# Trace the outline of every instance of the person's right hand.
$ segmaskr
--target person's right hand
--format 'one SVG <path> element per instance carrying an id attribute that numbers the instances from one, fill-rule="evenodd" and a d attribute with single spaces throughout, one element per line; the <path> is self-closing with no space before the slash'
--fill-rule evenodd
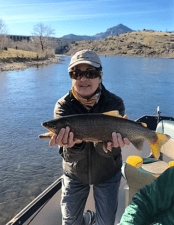
<path id="1" fill-rule="evenodd" d="M 60 147 L 65 146 L 66 148 L 70 148 L 74 146 L 77 143 L 82 143 L 82 140 L 76 139 L 74 141 L 74 136 L 73 132 L 70 132 L 70 129 L 67 125 L 66 129 L 64 128 L 61 129 L 58 135 L 56 134 L 53 135 L 51 139 L 49 144 L 50 144 L 51 147 L 54 147 L 56 144 L 60 146 Z"/>

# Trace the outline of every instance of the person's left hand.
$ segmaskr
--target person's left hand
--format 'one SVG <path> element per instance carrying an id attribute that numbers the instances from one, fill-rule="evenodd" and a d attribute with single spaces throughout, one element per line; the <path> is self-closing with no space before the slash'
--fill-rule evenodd
<path id="1" fill-rule="evenodd" d="M 125 145 L 129 145 L 130 143 L 130 141 L 126 138 L 122 139 L 122 138 L 121 134 L 113 132 L 112 135 L 112 142 L 108 142 L 107 145 L 107 149 L 103 150 L 106 151 L 112 151 L 113 146 L 114 147 L 116 148 L 121 147 L 121 148 L 125 146 Z M 122 118 L 127 119 L 128 119 L 128 116 L 126 115 Z"/>

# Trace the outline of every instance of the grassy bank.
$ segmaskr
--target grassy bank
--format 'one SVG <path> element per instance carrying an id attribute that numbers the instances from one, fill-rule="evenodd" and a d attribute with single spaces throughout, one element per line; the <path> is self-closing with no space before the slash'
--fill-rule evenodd
<path id="1" fill-rule="evenodd" d="M 39 54 L 35 52 L 30 51 L 18 50 L 10 48 L 6 49 L 8 50 L 3 50 L 0 54 L 0 71 L 6 71 L 13 70 L 26 69 L 26 68 L 35 66 L 37 67 L 47 65 L 52 63 L 56 63 L 59 61 L 60 57 L 49 57 L 49 58 L 44 54 Z"/>
<path id="2" fill-rule="evenodd" d="M 14 60 L 16 59 L 17 61 L 17 58 L 21 58 L 22 60 L 22 58 L 27 60 L 28 59 L 37 59 L 37 54 L 39 58 L 44 57 L 44 55 L 40 54 L 39 55 L 35 52 L 26 51 L 13 49 L 11 48 L 6 49 L 8 50 L 3 50 L 0 54 L 0 61 L 8 62 L 9 59 Z"/>
<path id="3" fill-rule="evenodd" d="M 118 56 L 145 57 L 153 57 L 170 58 L 174 58 L 174 34 L 172 33 L 163 32 L 145 31 L 137 31 L 139 32 L 124 33 L 120 35 L 107 37 L 106 39 L 102 40 L 94 40 L 78 41 L 71 45 L 70 51 L 66 54 L 71 55 L 80 50 L 84 49 L 88 49 L 96 51 L 100 55 Z"/>

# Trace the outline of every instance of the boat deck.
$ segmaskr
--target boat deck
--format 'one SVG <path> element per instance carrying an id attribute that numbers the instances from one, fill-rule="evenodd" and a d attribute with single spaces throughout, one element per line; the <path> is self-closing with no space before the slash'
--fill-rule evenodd
<path id="1" fill-rule="evenodd" d="M 29 205 L 18 215 L 17 215 L 15 220 L 16 220 L 18 216 L 21 217 L 21 215 L 25 214 L 25 215 L 29 213 L 28 209 L 31 208 L 30 212 L 32 216 L 28 216 L 29 219 L 23 223 L 22 221 L 22 224 L 27 225 L 27 224 L 34 225 L 41 225 L 39 224 L 46 225 L 60 225 L 62 224 L 61 219 L 60 198 L 61 200 L 61 190 L 57 189 L 57 185 L 61 186 L 60 179 L 59 179 L 54 183 L 43 193 L 37 198 Z M 121 218 L 126 206 L 126 190 L 127 184 L 126 180 L 122 177 L 119 190 L 118 204 L 118 208 L 115 223 L 115 225 L 119 224 Z M 139 151 L 131 144 L 122 148 L 122 153 L 123 161 L 126 161 L 127 157 L 131 155 L 135 155 L 140 156 L 143 158 L 147 157 L 150 153 L 151 151 L 150 147 L 147 142 L 145 142 L 142 151 Z M 48 199 L 45 203 L 41 205 L 39 209 L 36 212 L 33 207 L 31 206 L 36 205 L 38 200 L 43 199 L 43 196 L 54 189 L 54 187 L 55 187 L 57 191 L 53 193 L 53 197 L 49 198 L 46 199 Z M 90 210 L 95 211 L 95 205 L 93 195 L 93 186 L 91 185 L 90 193 L 88 197 L 86 205 L 85 210 Z M 167 162 L 171 161 L 171 159 L 165 156 L 164 155 L 163 159 L 166 163 Z M 14 221 L 10 221 L 9 225 L 13 224 Z M 14 224 L 21 224 L 21 221 L 15 222 L 18 222 Z M 34 215 L 31 211 L 35 211 Z"/>
<path id="2" fill-rule="evenodd" d="M 45 205 L 39 212 L 38 215 L 36 211 L 37 216 L 30 222 L 30 225 L 35 225 L 39 224 L 46 225 L 61 225 L 61 212 L 60 205 L 61 191 L 58 191 Z M 118 224 L 125 209 L 126 198 L 125 191 L 126 180 L 122 177 L 119 192 L 119 197 L 118 202 L 119 202 L 116 219 L 115 224 L 115 225 Z M 147 157 L 150 153 L 150 148 L 146 142 L 142 152 L 136 150 L 133 145 L 129 146 L 130 147 L 125 146 L 122 150 L 122 152 L 123 160 L 127 160 L 125 159 L 130 155 L 138 155 L 143 157 Z M 93 196 L 92 184 L 91 189 L 88 198 L 85 209 L 85 211 L 89 209 L 93 211 L 95 211 L 95 206 Z M 29 221 L 26 221 L 25 224 L 28 224 Z"/>

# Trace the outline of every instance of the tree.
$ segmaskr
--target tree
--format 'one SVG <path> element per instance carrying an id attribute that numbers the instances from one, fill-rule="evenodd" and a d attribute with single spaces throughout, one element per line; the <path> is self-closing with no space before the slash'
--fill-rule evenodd
<path id="1" fill-rule="evenodd" d="M 7 27 L 5 23 L 1 18 L 0 21 L 0 50 L 4 49 L 5 46 L 8 42 L 7 31 Z"/>
<path id="2" fill-rule="evenodd" d="M 40 48 L 42 51 L 43 52 L 50 47 L 51 41 L 50 42 L 50 37 L 55 34 L 55 30 L 50 27 L 51 26 L 45 26 L 41 23 L 40 23 L 36 25 L 35 25 L 33 30 L 34 32 L 32 33 L 33 37 L 33 41 L 35 42 L 36 46 Z"/>

